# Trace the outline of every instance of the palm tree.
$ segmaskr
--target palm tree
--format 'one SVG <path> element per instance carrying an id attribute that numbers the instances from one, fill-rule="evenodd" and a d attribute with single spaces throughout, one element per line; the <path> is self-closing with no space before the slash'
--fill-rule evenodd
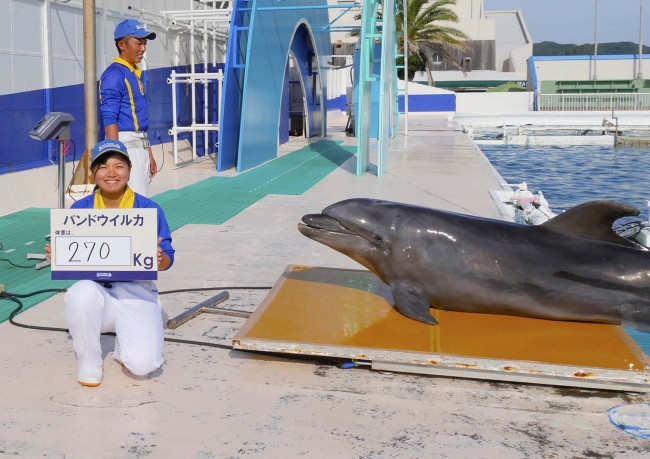
<path id="1" fill-rule="evenodd" d="M 407 0 L 407 18 L 408 52 L 409 57 L 413 55 L 420 55 L 424 61 L 429 85 L 433 86 L 434 82 L 431 74 L 430 63 L 424 51 L 433 51 L 462 69 L 462 63 L 451 53 L 450 48 L 464 51 L 468 51 L 472 48 L 461 40 L 470 38 L 458 29 L 439 23 L 444 22 L 458 23 L 459 19 L 455 12 L 448 8 L 447 5 L 455 5 L 457 0 L 438 0 L 431 4 L 427 4 L 429 0 Z M 403 12 L 398 12 L 395 19 L 396 31 L 402 31 L 404 19 Z M 399 52 L 403 54 L 404 44 L 403 35 L 399 35 L 398 40 Z"/>

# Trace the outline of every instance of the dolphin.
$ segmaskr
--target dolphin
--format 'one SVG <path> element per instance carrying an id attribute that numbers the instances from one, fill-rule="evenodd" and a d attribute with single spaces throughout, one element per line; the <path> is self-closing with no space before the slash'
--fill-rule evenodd
<path id="1" fill-rule="evenodd" d="M 650 332 L 650 250 L 619 236 L 612 230 L 612 223 L 622 217 L 639 215 L 639 210 L 626 204 L 608 201 L 594 201 L 579 205 L 538 226 L 530 226 L 375 199 L 349 199 L 331 205 L 318 214 L 305 215 L 298 227 L 301 233 L 350 257 L 374 273 L 391 288 L 396 308 L 406 317 L 437 326 L 428 309 L 521 316 L 541 319 L 621 324 Z"/>

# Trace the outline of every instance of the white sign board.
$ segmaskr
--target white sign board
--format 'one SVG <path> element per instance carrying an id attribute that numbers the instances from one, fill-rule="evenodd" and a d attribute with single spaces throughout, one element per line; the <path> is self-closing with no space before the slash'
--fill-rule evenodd
<path id="1" fill-rule="evenodd" d="M 108 282 L 112 281 L 153 280 L 157 279 L 157 209 L 54 209 L 50 211 L 51 231 L 51 268 L 53 280 L 80 280 L 85 279 Z"/>

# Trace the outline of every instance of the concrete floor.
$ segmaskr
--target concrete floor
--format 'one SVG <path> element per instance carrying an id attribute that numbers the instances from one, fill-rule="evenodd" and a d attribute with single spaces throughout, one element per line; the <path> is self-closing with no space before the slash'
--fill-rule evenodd
<path id="1" fill-rule="evenodd" d="M 612 427 L 605 410 L 616 405 L 650 401 L 648 396 L 372 372 L 364 369 L 346 370 L 307 361 L 297 361 L 212 348 L 165 343 L 165 366 L 147 378 L 135 378 L 112 360 L 113 337 L 102 338 L 105 351 L 104 382 L 97 388 L 80 387 L 75 380 L 76 363 L 69 337 L 63 333 L 24 330 L 3 322 L 0 327 L 0 378 L 3 395 L 0 404 L 0 455 L 34 458 L 237 458 L 242 457 L 439 458 L 649 458 L 650 444 Z M 410 135 L 395 138 L 387 175 L 380 180 L 371 173 L 356 178 L 354 157 L 301 196 L 270 195 L 220 226 L 188 225 L 173 233 L 177 264 L 158 281 L 159 290 L 219 286 L 271 286 L 288 263 L 359 269 L 354 261 L 300 235 L 295 227 L 303 214 L 317 212 L 333 202 L 350 197 L 376 197 L 495 218 L 499 215 L 487 192 L 500 186 L 487 161 L 463 133 L 451 129 L 443 118 L 411 115 Z M 204 314 L 174 331 L 165 331 L 170 336 L 228 344 L 245 319 Z M 24 323 L 65 327 L 62 295 L 57 295 L 19 316 Z M 155 186 L 184 184 L 217 174 L 206 162 L 174 171 L 154 181 Z M 164 310 L 170 317 L 214 294 L 209 291 L 162 296 Z M 263 299 L 265 291 L 230 291 L 232 297 L 223 306 L 252 311 Z M 352 144 L 341 132 L 345 120 L 338 120 L 330 130 L 331 138 Z M 300 138 L 281 148 L 282 152 L 298 149 L 306 141 Z"/>

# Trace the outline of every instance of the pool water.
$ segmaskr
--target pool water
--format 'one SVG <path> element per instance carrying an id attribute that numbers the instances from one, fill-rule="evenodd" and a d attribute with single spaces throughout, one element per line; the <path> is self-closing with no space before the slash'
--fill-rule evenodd
<path id="1" fill-rule="evenodd" d="M 636 207 L 642 212 L 637 219 L 648 220 L 648 208 L 645 201 L 650 199 L 650 147 L 617 147 L 613 148 L 585 146 L 576 147 L 496 146 L 480 145 L 482 151 L 508 184 L 518 184 L 525 181 L 530 191 L 536 193 L 541 190 L 553 211 L 559 213 L 585 202 L 595 200 L 610 200 L 619 201 Z M 650 334 L 626 328 L 631 337 L 636 341 L 646 354 L 650 356 Z"/>

